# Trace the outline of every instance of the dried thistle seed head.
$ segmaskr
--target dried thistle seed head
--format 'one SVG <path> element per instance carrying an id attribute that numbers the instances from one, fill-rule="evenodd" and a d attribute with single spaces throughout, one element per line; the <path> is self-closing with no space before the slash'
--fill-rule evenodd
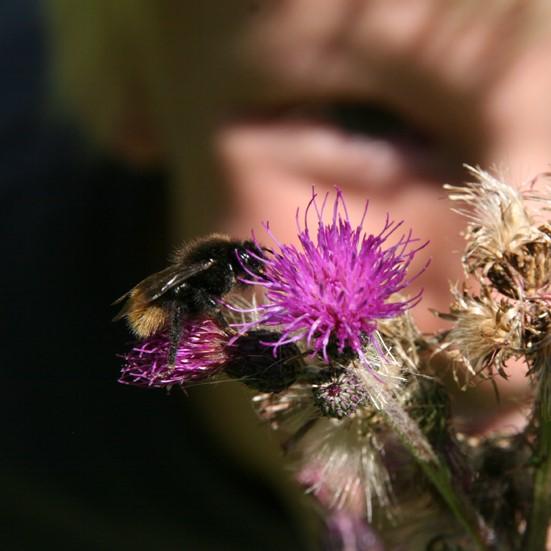
<path id="1" fill-rule="evenodd" d="M 521 192 L 507 183 L 496 178 L 486 171 L 465 165 L 469 172 L 475 177 L 476 181 L 467 183 L 465 187 L 451 186 L 444 186 L 449 192 L 450 199 L 465 204 L 464 208 L 453 209 L 467 218 L 468 224 L 466 234 L 467 246 L 463 260 L 467 271 L 471 273 L 481 268 L 486 269 L 495 262 L 500 260 L 505 252 L 511 249 L 518 240 L 531 233 L 532 220 L 525 206 Z"/>
<path id="2" fill-rule="evenodd" d="M 518 300 L 523 294 L 521 281 L 516 271 L 510 263 L 506 260 L 497 261 L 488 266 L 484 272 L 495 289 L 504 295 Z"/>
<path id="3" fill-rule="evenodd" d="M 536 226 L 534 219 L 527 208 L 523 193 L 507 183 L 496 178 L 483 170 L 467 167 L 476 178 L 477 182 L 469 183 L 464 187 L 447 186 L 452 200 L 462 202 L 466 207 L 455 210 L 469 220 L 465 236 L 467 241 L 463 262 L 467 273 L 481 272 L 481 276 L 486 276 L 497 290 L 506 296 L 517 299 L 547 286 L 551 281 L 551 227 L 547 224 Z M 528 193 L 525 198 L 543 200 L 541 197 L 532 196 Z"/>
<path id="4" fill-rule="evenodd" d="M 479 296 L 473 296 L 464 288 L 461 292 L 456 288 L 451 289 L 454 299 L 450 308 L 450 314 L 445 317 L 455 322 L 455 326 L 447 333 L 445 348 L 451 352 L 453 358 L 457 359 L 467 367 L 471 374 L 478 375 L 485 369 L 490 370 L 486 375 L 491 375 L 494 369 L 502 376 L 506 378 L 505 363 L 507 359 L 518 354 L 522 345 L 523 317 L 518 307 L 505 300 L 496 301 L 485 287 Z"/>
<path id="5" fill-rule="evenodd" d="M 299 481 L 304 485 L 328 508 L 355 512 L 370 519 L 375 501 L 389 513 L 390 497 L 390 478 L 383 461 L 384 452 L 383 445 L 386 428 L 382 415 L 374 408 L 368 405 L 357 410 L 355 415 L 341 419 L 322 417 L 314 402 L 311 384 L 301 382 L 293 385 L 278 394 L 268 393 L 259 394 L 253 398 L 253 403 L 260 417 L 271 425 L 283 439 L 283 448 Z"/>
<path id="6" fill-rule="evenodd" d="M 364 406 L 369 402 L 369 395 L 365 386 L 355 373 L 353 369 L 335 369 L 321 375 L 319 380 L 311 386 L 315 405 L 317 406 L 323 416 L 340 419 L 351 416 L 359 407 Z"/>
<path id="7" fill-rule="evenodd" d="M 541 226 L 532 232 L 532 239 L 519 244 L 514 250 L 508 251 L 505 255 L 505 259 L 514 269 L 519 274 L 522 284 L 524 294 L 530 294 L 538 290 L 547 286 L 551 280 L 551 229 L 547 224 Z"/>
<path id="8" fill-rule="evenodd" d="M 391 483 L 389 474 L 384 463 L 384 440 L 383 425 L 379 417 L 370 412 L 363 413 L 341 420 L 326 418 L 319 419 L 309 432 L 304 435 L 295 451 L 294 465 L 298 480 L 312 492 L 325 507 L 365 516 L 371 522 L 374 507 L 377 503 L 381 508 L 383 513 L 391 514 Z"/>
<path id="9" fill-rule="evenodd" d="M 263 392 L 280 392 L 294 383 L 302 363 L 300 350 L 294 343 L 289 343 L 279 346 L 276 350 L 268 344 L 275 342 L 280 338 L 279 334 L 272 331 L 262 330 L 254 330 L 240 336 L 235 341 L 231 347 L 230 357 L 224 367 L 225 372 L 232 377 L 240 380 L 246 385 Z"/>
<path id="10" fill-rule="evenodd" d="M 548 286 L 551 280 L 551 239 L 548 226 L 544 225 L 537 228 L 533 228 L 528 239 L 516 243 L 514 247 L 504 252 L 502 259 L 495 262 L 487 267 L 485 274 L 497 290 L 507 296 L 516 299 L 531 295 Z"/>
<path id="11" fill-rule="evenodd" d="M 537 228 L 526 206 L 522 193 L 509 184 L 480 169 L 466 166 L 477 181 L 469 183 L 464 187 L 446 186 L 452 200 L 462 202 L 466 207 L 454 210 L 467 218 L 468 224 L 465 236 L 467 243 L 463 261 L 467 273 L 481 271 L 483 276 L 487 276 L 497 290 L 510 297 L 519 298 L 524 291 L 539 288 L 548 283 L 551 277 L 548 263 L 549 233 L 545 226 Z"/>

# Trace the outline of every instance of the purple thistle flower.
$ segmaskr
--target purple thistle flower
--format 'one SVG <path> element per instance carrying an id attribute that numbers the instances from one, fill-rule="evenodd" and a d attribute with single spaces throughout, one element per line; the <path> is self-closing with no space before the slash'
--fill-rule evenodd
<path id="1" fill-rule="evenodd" d="M 159 332 L 137 343 L 130 352 L 123 356 L 124 363 L 119 383 L 148 387 L 167 387 L 205 380 L 218 373 L 222 368 L 227 359 L 226 347 L 228 342 L 228 335 L 210 318 L 200 320 L 191 320 L 184 325 L 173 366 L 167 365 L 171 346 L 171 338 L 168 330 Z"/>
<path id="2" fill-rule="evenodd" d="M 394 244 L 388 246 L 388 240 L 404 223 L 391 221 L 388 215 L 382 231 L 376 235 L 367 234 L 362 230 L 369 202 L 367 202 L 359 226 L 352 228 L 341 190 L 337 190 L 333 210 L 332 223 L 323 223 L 323 216 L 327 203 L 328 193 L 320 207 L 314 192 L 304 214 L 304 229 L 299 220 L 299 209 L 296 216 L 300 247 L 279 243 L 266 223 L 264 228 L 280 249 L 264 260 L 264 269 L 260 275 L 249 272 L 247 282 L 265 287 L 265 303 L 258 306 L 259 321 L 241 325 L 247 328 L 259 323 L 266 327 L 275 326 L 282 335 L 277 342 L 268 344 L 275 347 L 305 339 L 307 346 L 328 361 L 328 349 L 336 348 L 339 354 L 352 350 L 362 359 L 365 342 L 370 342 L 383 354 L 379 343 L 374 337 L 378 320 L 398 316 L 421 300 L 422 290 L 410 299 L 391 298 L 397 293 L 403 290 L 425 269 L 426 265 L 415 276 L 407 278 L 408 269 L 416 253 L 426 246 L 428 242 L 415 246 L 420 241 L 412 237 L 412 232 L 401 235 Z M 314 240 L 308 226 L 309 211 L 313 206 L 317 216 L 317 234 Z"/>

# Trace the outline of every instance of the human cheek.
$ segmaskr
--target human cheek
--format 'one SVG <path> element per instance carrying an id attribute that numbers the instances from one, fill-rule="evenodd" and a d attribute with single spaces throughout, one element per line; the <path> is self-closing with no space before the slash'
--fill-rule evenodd
<path id="1" fill-rule="evenodd" d="M 485 108 L 489 138 L 488 156 L 486 164 L 495 164 L 506 169 L 508 178 L 515 184 L 519 185 L 531 179 L 539 173 L 548 170 L 551 157 L 551 110 L 548 99 L 551 95 L 551 58 L 550 54 L 551 40 L 547 38 L 522 53 L 488 93 L 485 99 Z"/>

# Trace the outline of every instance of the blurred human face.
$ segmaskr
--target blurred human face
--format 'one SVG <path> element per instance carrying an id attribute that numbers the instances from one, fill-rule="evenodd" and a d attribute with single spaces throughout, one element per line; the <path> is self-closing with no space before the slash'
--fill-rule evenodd
<path id="1" fill-rule="evenodd" d="M 379 231 L 387 211 L 394 219 L 402 219 L 422 239 L 429 239 L 432 264 L 416 285 L 425 289 L 425 295 L 415 314 L 423 330 L 434 330 L 441 324 L 428 309 L 446 310 L 449 299 L 448 282 L 461 279 L 462 220 L 451 212 L 441 184 L 462 181 L 462 162 L 507 167 L 512 180 L 518 183 L 544 170 L 551 157 L 551 55 L 548 19 L 539 18 L 540 26 L 534 27 L 536 3 L 484 2 L 425 0 L 282 0 L 261 5 L 251 18 L 241 51 L 244 65 L 256 78 L 243 102 L 248 108 L 218 131 L 217 146 L 236 203 L 226 226 L 233 235 L 249 235 L 250 229 L 266 218 L 282 241 L 295 239 L 293 216 L 297 206 L 306 204 L 313 183 L 321 194 L 336 184 L 344 190 L 353 218 L 359 220 L 365 199 L 370 198 L 367 231 Z"/>

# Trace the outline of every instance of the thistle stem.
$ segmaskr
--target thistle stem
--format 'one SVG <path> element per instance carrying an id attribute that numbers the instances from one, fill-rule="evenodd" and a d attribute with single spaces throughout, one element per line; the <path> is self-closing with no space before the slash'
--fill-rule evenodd
<path id="1" fill-rule="evenodd" d="M 536 447 L 536 464 L 533 484 L 532 507 L 528 521 L 524 539 L 524 549 L 532 551 L 546 551 L 547 537 L 551 516 L 551 420 L 549 412 L 549 392 L 551 384 L 550 366 L 548 364 L 543 367 L 535 409 L 539 424 Z"/>
<path id="2" fill-rule="evenodd" d="M 417 460 L 418 464 L 442 497 L 457 520 L 469 535 L 479 551 L 489 551 L 490 548 L 486 542 L 486 538 L 482 535 L 482 527 L 477 514 L 466 496 L 456 488 L 452 484 L 450 471 L 440 462 L 426 462 Z"/>
<path id="3" fill-rule="evenodd" d="M 411 454 L 446 504 L 456 519 L 469 535 L 479 551 L 489 551 L 491 548 L 487 542 L 489 535 L 475 509 L 461 489 L 453 484 L 452 476 L 449 470 L 435 454 L 430 444 L 417 425 L 401 407 L 397 406 L 385 407 L 385 413 L 390 424 L 400 439 L 402 443 Z"/>

